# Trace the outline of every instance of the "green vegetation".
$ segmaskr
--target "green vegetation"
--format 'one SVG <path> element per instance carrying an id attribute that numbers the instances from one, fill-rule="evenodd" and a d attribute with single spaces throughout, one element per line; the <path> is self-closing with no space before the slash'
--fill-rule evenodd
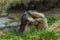
<path id="1" fill-rule="evenodd" d="M 30 32 L 26 34 L 20 34 L 16 32 L 8 32 L 4 34 L 2 33 L 0 33 L 0 40 L 60 40 L 60 32 L 55 32 L 51 31 L 43 30 L 39 32 L 37 32 L 35 28 L 32 28 Z M 60 17 L 55 17 L 51 16 L 53 17 L 47 17 L 48 21 L 49 26 L 50 25 L 55 22 L 55 21 L 60 20 Z"/>
<path id="2" fill-rule="evenodd" d="M 57 16 L 49 16 L 47 17 L 48 21 L 48 24 L 51 25 L 53 24 L 51 23 L 55 23 L 53 22 L 60 20 L 60 15 L 59 17 Z"/>

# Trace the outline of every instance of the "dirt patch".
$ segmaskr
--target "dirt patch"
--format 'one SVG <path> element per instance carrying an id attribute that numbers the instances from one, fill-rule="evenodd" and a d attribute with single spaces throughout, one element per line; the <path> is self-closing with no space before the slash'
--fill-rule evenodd
<path id="1" fill-rule="evenodd" d="M 46 15 L 49 16 L 60 16 L 60 8 L 56 8 L 52 9 L 46 12 L 42 12 Z"/>

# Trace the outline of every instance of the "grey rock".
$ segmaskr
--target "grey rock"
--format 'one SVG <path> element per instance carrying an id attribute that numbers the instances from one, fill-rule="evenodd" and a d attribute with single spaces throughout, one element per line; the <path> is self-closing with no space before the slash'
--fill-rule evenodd
<path id="1" fill-rule="evenodd" d="M 19 23 L 16 21 L 13 22 L 8 25 L 4 24 L 7 22 L 11 21 L 13 19 L 9 19 L 8 17 L 1 17 L 0 20 L 0 31 L 6 32 L 9 31 L 16 31 L 18 29 Z"/>

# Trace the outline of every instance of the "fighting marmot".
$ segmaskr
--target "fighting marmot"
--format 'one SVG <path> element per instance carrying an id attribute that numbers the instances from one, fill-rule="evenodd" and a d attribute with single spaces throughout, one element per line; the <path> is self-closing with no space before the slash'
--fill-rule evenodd
<path id="1" fill-rule="evenodd" d="M 36 12 L 36 11 L 31 10 L 26 12 L 21 16 L 21 22 L 19 31 L 21 32 L 19 33 L 25 33 L 30 31 L 31 25 L 34 25 L 38 31 L 41 30 L 46 29 L 48 27 L 47 20 L 44 14 Z"/>

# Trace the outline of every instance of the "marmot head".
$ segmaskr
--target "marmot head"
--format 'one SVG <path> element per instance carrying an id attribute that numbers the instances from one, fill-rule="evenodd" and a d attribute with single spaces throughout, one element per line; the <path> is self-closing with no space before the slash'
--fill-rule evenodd
<path id="1" fill-rule="evenodd" d="M 31 22 L 33 24 L 37 24 L 39 22 L 43 23 L 44 22 L 44 18 L 45 18 L 44 14 L 36 12 L 31 12 L 31 14 L 28 18 L 29 22 Z"/>

